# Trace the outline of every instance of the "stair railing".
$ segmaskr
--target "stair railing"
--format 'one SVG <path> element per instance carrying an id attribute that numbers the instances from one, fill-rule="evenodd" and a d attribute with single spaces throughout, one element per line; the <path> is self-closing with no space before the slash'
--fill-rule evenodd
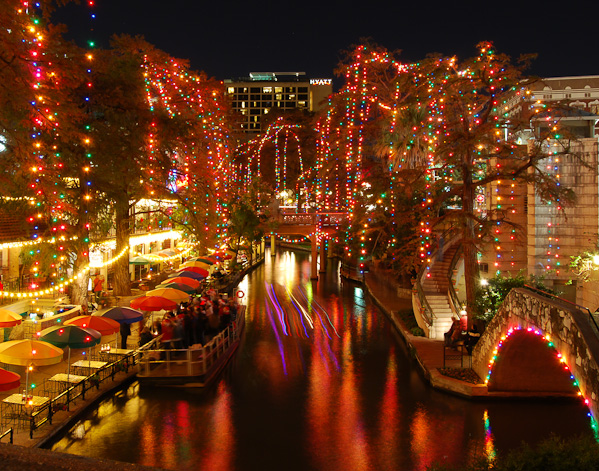
<path id="1" fill-rule="evenodd" d="M 420 270 L 414 284 L 415 290 L 414 290 L 418 300 L 420 309 L 420 314 L 428 326 L 432 328 L 435 317 L 434 313 L 427 300 L 422 287 L 422 280 L 425 275 L 426 271 L 426 266 L 423 265 Z"/>
<path id="2" fill-rule="evenodd" d="M 461 243 L 458 248 L 454 254 L 450 264 L 448 268 L 447 277 L 449 281 L 448 288 L 448 292 L 449 304 L 454 314 L 461 319 L 462 303 L 459 298 L 455 289 L 453 277 L 454 272 L 457 265 L 462 256 L 463 249 Z"/>

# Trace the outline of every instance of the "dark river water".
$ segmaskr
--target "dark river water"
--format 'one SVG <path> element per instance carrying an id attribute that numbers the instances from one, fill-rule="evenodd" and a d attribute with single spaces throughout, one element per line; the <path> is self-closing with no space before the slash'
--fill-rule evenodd
<path id="1" fill-rule="evenodd" d="M 492 456 L 517 447 L 523 440 L 533 444 L 553 433 L 567 437 L 580 434 L 593 435 L 586 409 L 578 403 L 557 401 L 473 402 L 433 390 L 424 382 L 387 318 L 376 308 L 359 285 L 339 279 L 337 266 L 331 261 L 326 275 L 317 282 L 310 282 L 309 254 L 280 251 L 274 259 L 267 255 L 265 264 L 245 278 L 239 287 L 246 293 L 247 323 L 240 348 L 220 378 L 208 390 L 139 388 L 138 382 L 102 404 L 52 447 L 56 451 L 136 463 L 177 470 L 407 470 L 423 470 L 434 463 L 461 465 L 474 455 Z"/>

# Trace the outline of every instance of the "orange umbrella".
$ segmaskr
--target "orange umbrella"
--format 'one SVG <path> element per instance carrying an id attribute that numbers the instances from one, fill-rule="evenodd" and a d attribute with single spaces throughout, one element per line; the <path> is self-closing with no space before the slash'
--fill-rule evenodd
<path id="1" fill-rule="evenodd" d="M 171 310 L 177 308 L 177 303 L 166 298 L 159 296 L 144 296 L 134 299 L 130 302 L 130 306 L 135 309 L 143 311 L 148 311 Z"/>
<path id="2" fill-rule="evenodd" d="M 83 316 L 78 316 L 64 322 L 65 325 L 76 325 L 85 328 L 93 329 L 101 333 L 103 336 L 113 334 L 120 331 L 120 324 L 112 319 L 105 317 L 87 315 Z"/>
<path id="3" fill-rule="evenodd" d="M 0 309 L 0 328 L 12 327 L 18 325 L 22 322 L 22 317 L 18 314 L 17 314 L 12 311 L 5 309 Z"/>
<path id="4" fill-rule="evenodd" d="M 173 288 L 160 288 L 149 291 L 145 296 L 157 296 L 165 298 L 177 303 L 185 302 L 189 300 L 189 294 L 183 291 Z"/>
<path id="5" fill-rule="evenodd" d="M 195 289 L 196 289 L 200 286 L 200 282 L 197 280 L 187 277 L 173 277 L 175 278 L 170 278 L 168 279 L 168 283 L 178 283 L 187 285 Z"/>

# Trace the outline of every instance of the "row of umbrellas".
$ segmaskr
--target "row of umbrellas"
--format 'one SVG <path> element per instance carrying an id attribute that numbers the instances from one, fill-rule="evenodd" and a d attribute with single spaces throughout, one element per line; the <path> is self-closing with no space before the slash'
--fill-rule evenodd
<path id="1" fill-rule="evenodd" d="M 68 348 L 68 362 L 70 375 L 70 355 L 71 349 L 81 349 L 90 348 L 100 343 L 102 336 L 117 333 L 122 323 L 130 324 L 144 319 L 142 313 L 126 307 L 116 307 L 110 309 L 99 316 L 79 316 L 65 321 L 64 325 L 55 326 L 45 329 L 38 333 L 38 339 L 16 340 L 0 343 L 0 362 L 14 365 L 27 366 L 46 366 L 62 362 L 64 348 Z M 4 391 L 16 388 L 20 385 L 20 375 L 0 368 L 0 390 Z M 0 309 L 0 327 L 10 327 L 20 324 L 22 320 L 21 316 L 6 309 Z M 28 390 L 28 377 L 25 384 Z"/>
<path id="2" fill-rule="evenodd" d="M 131 301 L 130 306 L 135 309 L 147 311 L 172 310 L 176 308 L 179 303 L 187 301 L 190 294 L 195 292 L 198 288 L 201 281 L 210 275 L 220 260 L 232 258 L 234 252 L 229 251 L 210 255 L 192 258 L 187 261 L 164 282 L 155 289 L 147 292 L 146 295 L 135 299 Z"/>
<path id="3" fill-rule="evenodd" d="M 233 252 L 227 251 L 209 256 L 197 257 L 187 261 L 157 289 L 148 292 L 146 296 L 135 299 L 131 303 L 132 308 L 122 307 L 114 307 L 98 316 L 79 316 L 65 321 L 64 325 L 50 327 L 38 333 L 38 340 L 17 340 L 0 343 L 0 362 L 8 364 L 26 366 L 45 366 L 59 363 L 63 357 L 63 348 L 68 348 L 68 362 L 70 375 L 70 349 L 79 349 L 90 348 L 100 343 L 102 336 L 119 332 L 121 323 L 129 324 L 143 320 L 143 313 L 138 310 L 151 311 L 166 309 L 175 309 L 179 303 L 187 300 L 189 294 L 194 292 L 199 286 L 201 281 L 209 275 L 219 260 L 232 258 Z M 6 391 L 20 386 L 20 375 L 0 368 L 0 391 Z M 6 309 L 0 309 L 0 328 L 12 327 L 21 323 L 22 319 L 20 315 Z M 25 385 L 28 390 L 28 377 Z"/>

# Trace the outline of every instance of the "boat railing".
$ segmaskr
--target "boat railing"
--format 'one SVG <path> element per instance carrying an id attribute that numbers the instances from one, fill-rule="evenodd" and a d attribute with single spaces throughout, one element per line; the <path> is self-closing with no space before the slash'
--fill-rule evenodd
<path id="1" fill-rule="evenodd" d="M 219 361 L 229 350 L 232 345 L 239 340 L 245 322 L 244 309 L 243 305 L 240 313 L 235 321 L 231 322 L 228 326 L 216 335 L 206 344 L 202 346 L 196 346 L 186 349 L 154 349 L 146 351 L 139 361 L 138 377 L 151 377 L 188 376 L 193 377 L 208 376 Z M 159 375 L 154 371 L 160 368 Z"/>

